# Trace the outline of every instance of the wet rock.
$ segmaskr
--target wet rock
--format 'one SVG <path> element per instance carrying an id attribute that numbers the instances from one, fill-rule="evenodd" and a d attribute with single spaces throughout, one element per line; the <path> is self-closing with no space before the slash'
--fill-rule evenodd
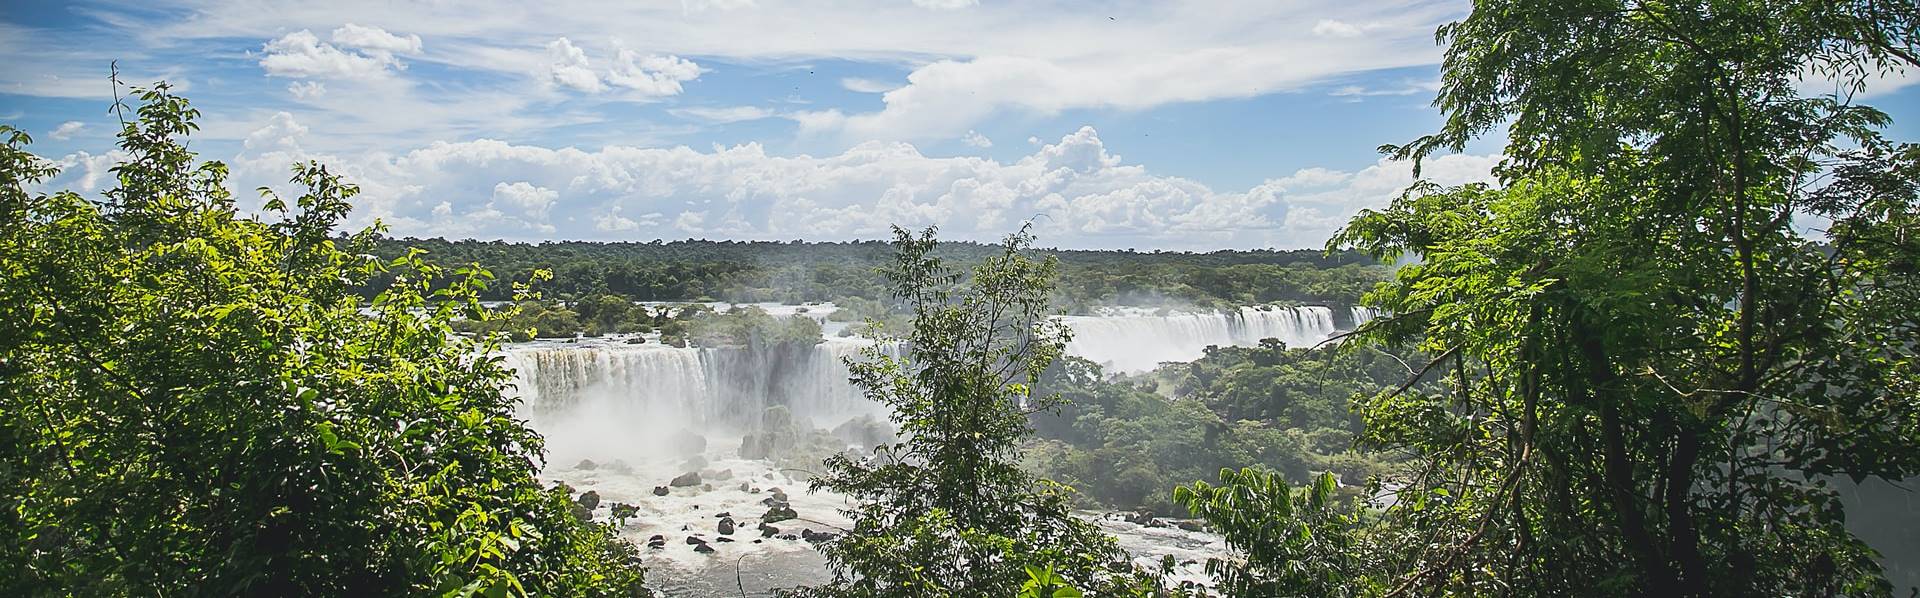
<path id="1" fill-rule="evenodd" d="M 696 545 L 705 544 L 706 540 L 697 536 L 687 536 L 685 539 L 685 543 L 689 545 Z"/>
<path id="2" fill-rule="evenodd" d="M 1151 511 L 1141 510 L 1130 514 L 1126 517 L 1126 521 L 1139 525 L 1148 525 L 1152 523 L 1154 519 Z"/>
<path id="3" fill-rule="evenodd" d="M 877 446 L 894 442 L 897 436 L 897 430 L 887 421 L 868 415 L 850 419 L 831 430 L 833 435 L 843 441 L 862 448 L 871 449 Z"/>
<path id="4" fill-rule="evenodd" d="M 813 543 L 818 543 L 828 541 L 837 538 L 837 534 L 826 532 L 815 532 L 810 529 L 804 529 L 800 537 L 804 540 Z"/>
<path id="5" fill-rule="evenodd" d="M 723 481 L 730 480 L 734 475 L 733 471 L 729 468 L 715 472 L 707 476 L 711 479 L 717 481 Z"/>
<path id="6" fill-rule="evenodd" d="M 720 520 L 717 527 L 718 534 L 729 535 L 734 534 L 736 527 L 735 521 L 730 517 L 725 517 Z"/>
<path id="7" fill-rule="evenodd" d="M 1202 532 L 1205 528 L 1201 523 L 1194 521 L 1177 521 L 1175 526 L 1183 530 L 1191 532 Z"/>
<path id="8" fill-rule="evenodd" d="M 705 457 L 700 455 L 695 455 L 685 460 L 683 464 L 683 469 L 690 471 L 697 471 L 706 468 L 709 463 Z"/>
<path id="9" fill-rule="evenodd" d="M 701 485 L 702 482 L 698 472 L 689 472 L 673 478 L 668 485 L 674 487 L 688 487 Z"/>
<path id="10" fill-rule="evenodd" d="M 610 505 L 610 513 L 613 518 L 623 524 L 628 519 L 637 516 L 638 506 L 617 502 Z"/>
<path id="11" fill-rule="evenodd" d="M 702 543 L 694 546 L 694 551 L 698 553 L 707 554 L 717 552 L 714 548 L 708 544 Z"/>
<path id="12" fill-rule="evenodd" d="M 656 496 L 667 496 L 670 491 L 668 486 L 656 486 L 652 493 Z"/>
<path id="13" fill-rule="evenodd" d="M 711 484 L 702 484 L 701 487 L 702 491 L 707 492 L 711 492 L 716 488 Z"/>
<path id="14" fill-rule="evenodd" d="M 725 511 L 712 515 L 717 518 L 730 518 L 732 513 Z"/>
<path id="15" fill-rule="evenodd" d="M 726 537 L 715 538 L 717 542 L 735 542 L 734 538 Z"/>
<path id="16" fill-rule="evenodd" d="M 589 510 L 595 509 L 601 503 L 601 498 L 597 491 L 591 490 L 579 495 L 576 500 L 577 504 Z"/>
<path id="17" fill-rule="evenodd" d="M 582 505 L 576 504 L 572 507 L 575 517 L 582 521 L 593 521 L 593 514 L 592 510 Z"/>
<path id="18" fill-rule="evenodd" d="M 750 483 L 746 482 L 742 482 L 738 488 L 739 492 L 750 492 Z"/>
<path id="19" fill-rule="evenodd" d="M 793 541 L 799 539 L 797 535 L 791 534 L 784 534 L 776 536 L 777 539 Z"/>
<path id="20" fill-rule="evenodd" d="M 598 466 L 595 462 L 589 459 L 584 459 L 577 463 L 574 469 L 579 470 L 595 470 Z"/>
<path id="21" fill-rule="evenodd" d="M 1170 527 L 1166 521 L 1158 519 L 1152 519 L 1145 525 L 1152 528 L 1165 528 Z"/>
<path id="22" fill-rule="evenodd" d="M 785 503 L 777 503 L 771 507 L 767 513 L 762 518 L 762 523 L 774 523 L 798 518 L 797 512 Z"/>
<path id="23" fill-rule="evenodd" d="M 649 539 L 647 543 L 648 548 L 657 550 L 666 547 L 667 541 L 664 535 L 656 534 Z"/>
<path id="24" fill-rule="evenodd" d="M 617 459 L 606 466 L 606 469 L 615 473 L 626 475 L 632 474 L 633 470 L 630 464 L 622 460 Z"/>
<path id="25" fill-rule="evenodd" d="M 780 529 L 776 527 L 763 522 L 758 527 L 758 531 L 761 533 L 762 537 L 772 537 L 780 534 Z"/>

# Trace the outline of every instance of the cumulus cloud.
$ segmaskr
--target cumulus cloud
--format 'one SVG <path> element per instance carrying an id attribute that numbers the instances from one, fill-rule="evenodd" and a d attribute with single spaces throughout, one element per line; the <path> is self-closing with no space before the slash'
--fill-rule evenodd
<path id="1" fill-rule="evenodd" d="M 614 66 L 607 75 L 608 83 L 629 89 L 643 96 L 658 97 L 678 95 L 683 91 L 683 83 L 697 79 L 703 70 L 693 62 L 676 56 L 666 55 L 644 55 L 630 50 L 622 49 L 617 52 Z"/>
<path id="2" fill-rule="evenodd" d="M 304 100 L 315 99 L 325 94 L 326 90 L 324 83 L 313 81 L 298 81 L 288 85 L 287 90 L 297 99 Z"/>
<path id="3" fill-rule="evenodd" d="M 395 56 L 401 54 L 418 54 L 421 50 L 421 39 L 416 35 L 401 37 L 378 28 L 349 24 L 332 31 L 331 43 L 323 41 L 309 30 L 304 29 L 283 35 L 265 44 L 259 64 L 271 76 L 302 78 L 367 79 L 383 77 L 406 66 Z"/>
<path id="4" fill-rule="evenodd" d="M 55 140 L 67 140 L 82 130 L 86 125 L 79 121 L 68 121 L 62 123 L 48 133 L 48 137 Z"/>
<path id="5" fill-rule="evenodd" d="M 548 71 L 550 81 L 561 86 L 588 93 L 597 93 L 606 89 L 599 77 L 592 69 L 584 50 L 577 47 L 566 37 L 561 37 L 547 44 L 549 62 Z"/>
<path id="6" fill-rule="evenodd" d="M 416 54 L 422 51 L 422 41 L 418 35 L 399 36 L 377 27 L 369 27 L 348 23 L 333 31 L 331 37 L 332 41 L 339 46 L 358 49 L 373 54 Z"/>
<path id="7" fill-rule="evenodd" d="M 1033 220 L 1046 243 L 1072 247 L 1152 246 L 1179 249 L 1316 246 L 1357 210 L 1384 205 L 1412 180 L 1406 164 L 1384 161 L 1356 171 L 1307 169 L 1242 190 L 1220 190 L 1189 179 L 1156 174 L 1109 151 L 1094 128 L 1081 128 L 1009 162 L 975 157 L 930 157 L 905 142 L 867 142 L 833 155 L 774 155 L 755 143 L 709 149 L 610 146 L 590 151 L 572 147 L 554 148 L 487 140 L 432 144 L 399 154 L 315 155 L 298 150 L 303 127 L 277 115 L 261 126 L 235 164 L 235 188 L 245 189 L 283 179 L 287 162 L 313 157 L 333 166 L 362 188 L 351 223 L 362 226 L 379 217 L 398 235 L 520 239 L 633 239 L 670 238 L 782 239 L 799 237 L 824 240 L 885 237 L 891 225 L 940 225 L 949 238 L 993 241 L 1023 221 Z M 1447 156 L 1428 161 L 1427 176 L 1444 184 L 1488 179 L 1493 157 Z"/>
<path id="8" fill-rule="evenodd" d="M 991 139 L 973 130 L 969 130 L 962 138 L 962 142 L 971 147 L 983 149 L 994 147 Z"/>
<path id="9" fill-rule="evenodd" d="M 683 83 L 697 79 L 704 70 L 691 61 L 672 55 L 644 54 L 626 49 L 616 51 L 612 66 L 603 74 L 593 68 L 586 52 L 566 37 L 560 37 L 547 45 L 549 63 L 548 74 L 550 81 L 561 86 L 587 93 L 600 93 L 617 87 L 643 98 L 666 97 L 680 94 L 684 90 Z"/>

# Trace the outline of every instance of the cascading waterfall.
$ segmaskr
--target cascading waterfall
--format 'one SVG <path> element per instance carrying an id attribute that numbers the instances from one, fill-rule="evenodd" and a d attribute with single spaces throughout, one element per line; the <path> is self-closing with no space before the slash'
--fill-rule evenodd
<path id="1" fill-rule="evenodd" d="M 1163 362 L 1186 362 L 1202 357 L 1207 346 L 1251 346 L 1266 338 L 1278 339 L 1290 347 L 1305 347 L 1329 338 L 1336 330 L 1332 309 L 1320 306 L 1288 307 L 1243 307 L 1236 311 L 1183 313 L 1160 315 L 1135 311 L 1099 316 L 1068 316 L 1062 318 L 1073 331 L 1074 337 L 1066 349 L 1069 353 L 1103 364 L 1112 372 L 1147 372 Z"/>
<path id="2" fill-rule="evenodd" d="M 734 348 L 680 348 L 653 343 L 630 345 L 615 341 L 583 343 L 527 343 L 507 347 L 506 364 L 516 371 L 515 386 L 533 415 L 587 411 L 603 417 L 632 421 L 675 422 L 695 427 L 747 429 L 768 406 L 784 405 L 798 418 L 830 426 L 851 417 L 881 412 L 850 383 L 843 358 L 855 355 L 873 343 L 860 339 L 834 338 L 813 345 L 789 344 Z"/>
<path id="3" fill-rule="evenodd" d="M 1382 313 L 1377 308 L 1361 306 L 1351 306 L 1350 312 L 1354 328 L 1357 328 L 1377 318 Z"/>

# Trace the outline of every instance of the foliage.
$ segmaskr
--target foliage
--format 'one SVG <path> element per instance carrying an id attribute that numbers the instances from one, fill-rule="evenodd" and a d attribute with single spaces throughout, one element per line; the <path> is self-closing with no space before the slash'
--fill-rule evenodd
<path id="1" fill-rule="evenodd" d="M 1417 186 L 1384 211 L 1362 213 L 1329 246 L 1419 260 L 1366 298 L 1395 317 L 1368 327 L 1367 341 L 1418 345 L 1436 356 L 1425 368 L 1448 377 L 1444 391 L 1385 392 L 1362 407 L 1368 445 L 1416 454 L 1422 473 L 1408 480 L 1379 530 L 1393 593 L 1776 595 L 1886 594 L 1871 550 L 1849 534 L 1829 477 L 1898 479 L 1920 473 L 1920 381 L 1913 340 L 1920 336 L 1915 185 L 1920 150 L 1879 138 L 1885 115 L 1848 101 L 1868 77 L 1914 66 L 1916 14 L 1910 3 L 1755 1 L 1669 4 L 1619 1 L 1548 3 L 1480 0 L 1469 17 L 1440 31 L 1448 46 L 1439 105 L 1448 117 L 1440 133 L 1388 151 L 1416 159 L 1442 148 L 1457 148 L 1494 126 L 1508 126 L 1501 188 Z M 1837 80 L 1837 95 L 1802 97 L 1795 87 L 1809 72 Z M 1794 222 L 1801 214 L 1832 221 L 1823 238 L 1806 236 Z"/>
<path id="2" fill-rule="evenodd" d="M 888 301 L 888 282 L 874 271 L 892 256 L 886 242 L 753 242 L 696 240 L 611 243 L 554 240 L 535 244 L 469 240 L 376 238 L 374 254 L 392 258 L 418 247 L 443 263 L 474 263 L 497 273 L 503 280 L 529 284 L 537 271 L 550 271 L 554 277 L 541 288 L 557 298 L 572 300 L 607 293 L 634 301 L 833 302 L 845 305 L 856 299 L 872 302 Z M 1391 273 L 1360 252 L 1325 253 L 1313 250 L 1220 251 L 1208 253 L 1054 250 L 1061 261 L 1059 282 L 1053 291 L 1057 307 L 1076 314 L 1091 306 L 1116 304 L 1221 307 L 1278 302 L 1352 304 L 1368 288 Z M 965 242 L 945 242 L 932 249 L 935 255 L 959 264 L 974 264 L 1000 253 L 1000 246 Z M 377 275 L 361 290 L 367 297 L 384 287 L 386 279 Z M 482 291 L 482 299 L 508 300 L 505 290 Z"/>
<path id="3" fill-rule="evenodd" d="M 1399 358 L 1377 350 L 1343 351 L 1335 348 L 1291 349 L 1272 339 L 1256 347 L 1214 347 L 1193 363 L 1167 365 L 1149 376 L 1125 378 L 1105 376 L 1097 365 L 1070 356 L 1055 363 L 1041 380 L 1039 390 L 1066 398 L 1060 408 L 1031 415 L 1039 440 L 1029 443 L 1025 461 L 1034 472 L 1071 483 L 1096 505 L 1173 514 L 1185 509 L 1169 499 L 1168 488 L 1208 478 L 1223 468 L 1261 465 L 1297 483 L 1306 483 L 1316 471 L 1332 471 L 1350 484 L 1360 484 L 1389 470 L 1377 455 L 1354 451 L 1352 444 L 1362 429 L 1358 417 L 1349 410 L 1349 399 L 1369 396 L 1399 383 L 1407 374 Z"/>
<path id="4" fill-rule="evenodd" d="M 0 341 L 0 590 L 9 595 L 644 595 L 636 551 L 605 528 L 575 519 L 563 490 L 542 488 L 534 477 L 543 441 L 513 418 L 513 402 L 500 392 L 509 374 L 490 353 L 495 345 L 450 334 L 457 314 L 481 321 L 495 316 L 476 301 L 491 277 L 480 269 L 444 270 L 410 253 L 389 260 L 370 258 L 374 230 L 337 238 L 331 233 L 357 190 L 317 163 L 295 165 L 292 179 L 305 190 L 293 201 L 262 190 L 271 221 L 240 217 L 225 187 L 225 165 L 199 161 L 185 146 L 198 112 L 163 84 L 136 92 L 140 105 L 119 134 L 126 159 L 113 169 L 119 183 L 98 204 L 69 192 L 38 194 L 26 190 L 55 172 L 25 150 L 26 134 L 0 126 Z M 393 281 L 363 313 L 356 288 L 377 273 Z"/>
<path id="5" fill-rule="evenodd" d="M 1247 468 L 1220 470 L 1218 486 L 1202 481 L 1174 488 L 1174 499 L 1219 532 L 1241 555 L 1238 559 L 1210 558 L 1205 568 L 1219 583 L 1218 590 L 1233 596 L 1279 596 L 1324 597 L 1363 595 L 1370 588 L 1361 563 L 1363 548 L 1353 532 L 1354 518 L 1337 505 L 1336 480 L 1332 473 L 1322 473 L 1306 486 L 1295 490 L 1275 472 Z"/>
<path id="6" fill-rule="evenodd" d="M 1029 566 L 1053 571 L 1070 587 L 1102 596 L 1139 595 L 1154 592 L 1155 581 L 1136 572 L 1111 539 L 1069 513 L 1068 488 L 1037 482 L 1017 466 L 1018 441 L 1029 433 L 1024 410 L 1042 408 L 1053 398 L 1034 395 L 1033 386 L 1064 348 L 1065 327 L 1047 316 L 1048 294 L 1056 267 L 1054 260 L 1034 261 L 1023 252 L 1032 240 L 1023 232 L 1009 237 L 1000 254 L 986 259 L 965 280 L 930 253 L 936 247 L 931 229 L 920 235 L 897 229 L 898 254 L 887 274 L 895 297 L 912 307 L 913 322 L 904 357 L 896 358 L 877 348 L 848 363 L 856 381 L 871 399 L 891 407 L 904 441 L 877 450 L 874 458 L 857 461 L 844 455 L 828 459 L 826 472 L 813 486 L 847 494 L 859 503 L 846 511 L 854 526 L 850 534 L 822 547 L 835 576 L 829 584 L 799 592 L 808 596 L 989 596 L 1018 594 Z"/>

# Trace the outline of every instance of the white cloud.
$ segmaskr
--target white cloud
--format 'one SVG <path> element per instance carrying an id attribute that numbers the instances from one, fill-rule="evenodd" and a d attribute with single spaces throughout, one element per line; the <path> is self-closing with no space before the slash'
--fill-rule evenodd
<path id="1" fill-rule="evenodd" d="M 66 140 L 78 133 L 85 127 L 85 124 L 79 121 L 66 121 L 59 125 L 54 129 L 48 133 L 48 137 L 55 140 Z"/>
<path id="2" fill-rule="evenodd" d="M 252 153 L 261 154 L 271 152 L 299 152 L 299 141 L 310 130 L 298 122 L 289 112 L 281 111 L 273 115 L 265 125 L 255 130 L 244 139 L 243 147 Z"/>
<path id="3" fill-rule="evenodd" d="M 488 207 L 503 202 L 510 206 L 519 208 L 526 216 L 538 220 L 545 220 L 548 211 L 559 198 L 559 192 L 523 182 L 499 183 L 493 187 L 492 200 Z"/>
<path id="4" fill-rule="evenodd" d="M 660 97 L 678 95 L 683 91 L 683 83 L 697 79 L 702 72 L 701 68 L 691 61 L 672 55 L 644 55 L 630 50 L 622 49 L 617 52 L 614 66 L 607 75 L 607 81 L 611 84 L 629 89 L 645 97 Z"/>
<path id="5" fill-rule="evenodd" d="M 775 116 L 773 112 L 764 108 L 753 106 L 733 106 L 729 107 L 696 107 L 678 108 L 667 110 L 671 114 L 684 118 L 722 124 L 763 119 Z"/>
<path id="6" fill-rule="evenodd" d="M 551 82 L 576 90 L 589 93 L 597 93 L 606 89 L 599 77 L 591 68 L 585 52 L 576 46 L 566 37 L 561 37 L 547 44 L 549 62 L 548 73 Z"/>
<path id="7" fill-rule="evenodd" d="M 326 90 L 324 83 L 316 81 L 297 81 L 288 85 L 287 90 L 297 99 L 304 100 L 316 98 L 325 94 Z"/>
<path id="8" fill-rule="evenodd" d="M 672 55 L 644 54 L 623 48 L 616 51 L 612 66 L 603 75 L 592 67 L 586 52 L 566 37 L 560 37 L 547 45 L 549 63 L 547 71 L 549 80 L 562 86 L 586 93 L 599 93 L 615 87 L 625 89 L 638 98 L 644 99 L 679 95 L 684 89 L 682 84 L 696 79 L 704 70 L 691 61 Z"/>
<path id="9" fill-rule="evenodd" d="M 849 86 L 885 95 L 879 108 L 841 106 L 837 126 L 813 130 L 838 148 L 869 140 L 933 140 L 954 138 L 1003 113 L 1042 117 L 1080 109 L 1145 109 L 1168 104 L 1251 97 L 1302 89 L 1368 71 L 1435 64 L 1441 54 L 1430 36 L 1435 26 L 1459 18 L 1467 6 L 1454 0 L 1378 3 L 1242 2 L 1192 10 L 1156 3 L 1124 3 L 1091 11 L 1084 6 L 986 3 L 929 17 L 926 9 L 903 1 L 761 3 L 745 11 L 744 2 L 608 3 L 556 0 L 533 6 L 499 0 L 464 3 L 344 0 L 316 3 L 269 0 L 243 11 L 219 5 L 215 0 L 172 0 L 186 16 L 173 22 L 137 21 L 139 38 L 174 48 L 248 37 L 272 38 L 296 27 L 332 32 L 345 18 L 378 19 L 383 26 L 433 40 L 435 66 L 506 77 L 477 77 L 479 91 L 512 90 L 513 78 L 528 76 L 554 81 L 547 46 L 563 36 L 584 53 L 563 60 L 557 88 L 615 91 L 640 99 L 670 95 L 688 83 L 688 59 L 743 65 L 796 64 L 819 59 L 909 70 L 905 77 L 860 74 L 903 84 Z M 378 56 L 343 44 L 377 37 L 342 31 L 339 42 L 286 53 L 310 63 L 276 69 L 319 73 L 380 73 Z M 374 47 L 411 50 L 410 36 L 390 34 Z M 638 72 L 621 71 L 620 48 L 628 49 Z M 1311 30 L 1324 19 L 1326 35 L 1359 29 L 1356 37 L 1317 35 Z"/>
<path id="10" fill-rule="evenodd" d="M 367 79 L 387 76 L 394 70 L 404 69 L 405 65 L 388 50 L 376 47 L 360 52 L 345 50 L 335 44 L 323 42 L 309 30 L 303 29 L 276 38 L 263 46 L 264 54 L 258 63 L 271 76 L 330 79 Z M 369 28 L 350 29 L 342 28 L 333 33 L 337 44 L 344 33 L 347 39 L 357 42 L 378 43 L 376 36 L 394 37 L 381 30 Z M 413 50 L 418 51 L 418 36 L 410 38 Z"/>
<path id="11" fill-rule="evenodd" d="M 1435 93 L 1439 90 L 1441 85 L 1438 79 L 1428 80 L 1406 80 L 1394 85 L 1381 87 L 1369 87 L 1361 85 L 1344 85 L 1336 88 L 1328 94 L 1337 97 L 1345 97 L 1357 100 L 1367 97 L 1386 96 L 1404 96 Z"/>
<path id="12" fill-rule="evenodd" d="M 969 130 L 962 138 L 962 142 L 969 146 L 977 148 L 984 149 L 993 147 L 993 142 L 987 137 L 973 130 Z"/>
<path id="13" fill-rule="evenodd" d="M 843 88 L 859 93 L 884 93 L 899 88 L 900 84 L 864 78 L 850 78 L 841 78 L 840 82 Z"/>
<path id="14" fill-rule="evenodd" d="M 331 40 L 338 46 L 358 49 L 371 53 L 400 54 L 419 54 L 422 50 L 422 41 L 418 35 L 399 36 L 377 27 L 362 26 L 349 23 L 332 31 Z"/>
<path id="15" fill-rule="evenodd" d="M 332 165 L 363 189 L 351 222 L 360 226 L 380 217 L 399 235 L 522 239 L 638 239 L 680 237 L 832 240 L 885 237 L 890 225 L 940 225 L 949 238 L 988 241 L 1032 218 L 1046 243 L 1072 247 L 1152 246 L 1179 249 L 1316 246 L 1358 209 L 1384 205 L 1412 180 L 1407 165 L 1384 161 L 1357 171 L 1308 169 L 1243 190 L 1218 190 L 1189 179 L 1155 174 L 1110 152 L 1093 128 L 1082 128 L 1008 162 L 975 157 L 929 157 L 905 142 L 868 142 L 834 155 L 771 155 L 760 144 L 695 149 L 610 146 L 591 151 L 571 147 L 553 148 L 488 140 L 432 144 L 399 154 L 323 155 L 299 151 L 297 123 L 276 117 L 260 128 L 256 142 L 234 160 L 236 189 L 279 182 L 287 162 L 311 157 Z M 1428 176 L 1445 184 L 1487 179 L 1493 157 L 1445 156 L 1428 161 Z"/>

